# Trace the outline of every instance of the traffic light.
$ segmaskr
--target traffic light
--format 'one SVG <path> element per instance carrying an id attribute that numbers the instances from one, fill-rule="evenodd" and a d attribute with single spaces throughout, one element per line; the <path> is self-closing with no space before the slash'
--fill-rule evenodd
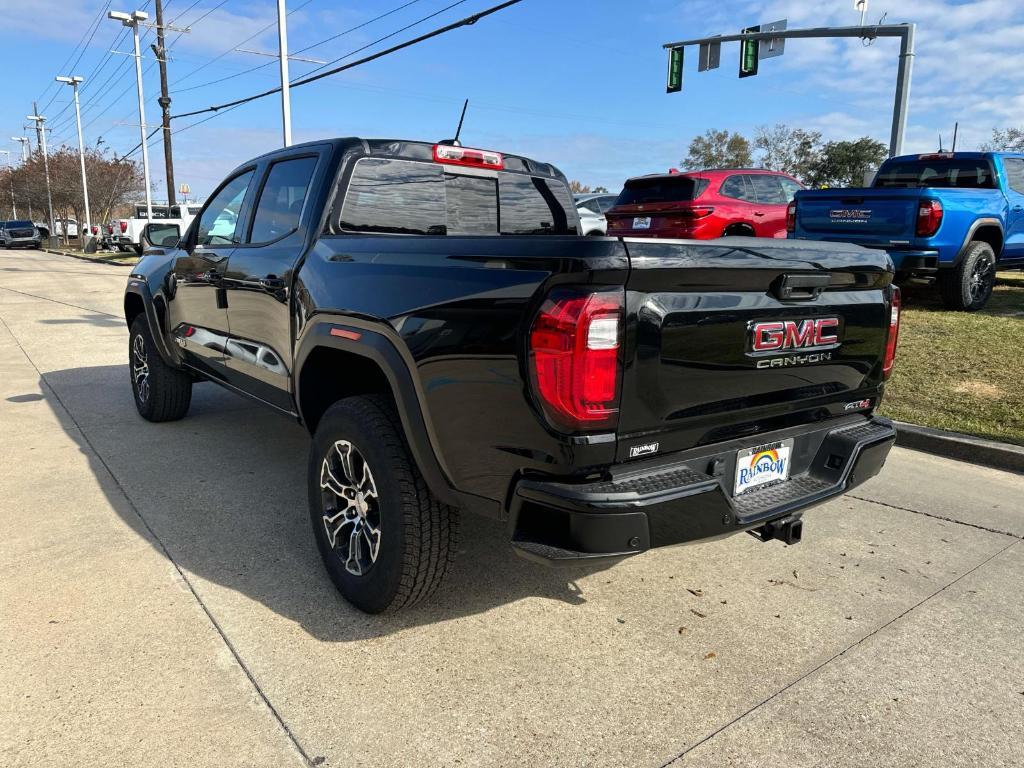
<path id="1" fill-rule="evenodd" d="M 669 56 L 667 82 L 666 89 L 666 93 L 674 93 L 682 91 L 683 73 L 684 49 L 682 47 L 678 47 L 669 49 Z"/>
<path id="2" fill-rule="evenodd" d="M 759 44 L 757 40 L 752 40 L 746 39 L 741 41 L 739 72 L 739 77 L 742 78 L 756 75 L 758 71 L 759 55 Z M 743 33 L 755 33 L 760 31 L 760 25 L 744 28 Z"/>

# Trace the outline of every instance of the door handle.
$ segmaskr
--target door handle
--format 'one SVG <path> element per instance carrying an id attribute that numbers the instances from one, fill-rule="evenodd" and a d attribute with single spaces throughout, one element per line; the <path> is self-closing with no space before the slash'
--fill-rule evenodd
<path id="1" fill-rule="evenodd" d="M 1019 212 L 1024 211 L 1024 205 L 1019 204 L 1012 207 L 1012 211 L 1017 212 Z"/>
<path id="2" fill-rule="evenodd" d="M 758 217 L 762 217 L 766 214 L 763 212 L 759 211 L 755 211 L 754 214 L 754 216 Z"/>
<path id="3" fill-rule="evenodd" d="M 283 289 L 286 284 L 284 279 L 271 275 L 258 280 L 259 285 L 264 289 L 274 291 Z"/>

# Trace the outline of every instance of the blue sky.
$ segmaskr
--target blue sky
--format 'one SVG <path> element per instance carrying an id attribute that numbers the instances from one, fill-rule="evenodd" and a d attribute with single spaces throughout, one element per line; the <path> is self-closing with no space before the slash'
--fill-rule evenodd
<path id="1" fill-rule="evenodd" d="M 688 54 L 683 94 L 665 95 L 665 41 L 736 31 L 745 26 L 787 17 L 790 27 L 857 23 L 852 0 L 781 1 L 674 0 L 526 0 L 478 23 L 344 74 L 293 91 L 293 131 L 296 142 L 341 134 L 434 140 L 452 135 L 463 97 L 471 100 L 462 138 L 465 144 L 529 155 L 558 165 L 569 177 L 615 189 L 626 176 L 664 170 L 680 161 L 692 136 L 712 127 L 752 133 L 757 125 L 781 122 L 819 130 L 829 139 L 869 135 L 888 143 L 898 46 L 896 40 L 789 41 L 784 57 L 763 61 L 757 78 L 737 79 L 737 44 L 723 47 L 721 69 L 697 74 L 695 56 Z M 959 148 L 975 148 L 996 127 L 1024 125 L 1024 95 L 1018 81 L 1024 60 L 1024 4 L 1018 1 L 870 0 L 868 19 L 917 23 L 917 45 L 906 152 L 933 150 L 940 131 L 948 143 L 955 121 L 961 121 Z M 74 49 L 108 5 L 106 0 L 0 0 L 0 57 L 5 85 L 0 110 L 0 135 L 11 152 L 35 98 L 54 127 L 50 144 L 76 143 L 69 88 L 52 83 L 55 74 L 96 74 L 82 89 L 86 141 L 124 153 L 139 143 L 134 77 L 130 57 L 107 54 L 122 28 L 103 17 L 88 45 Z M 276 51 L 274 0 L 165 0 L 166 21 L 194 28 L 174 41 L 169 66 L 174 112 L 184 112 L 236 98 L 277 85 L 276 61 L 230 50 L 254 34 L 242 47 Z M 174 135 L 177 182 L 189 182 L 194 196 L 206 194 L 234 165 L 280 144 L 280 99 L 271 96 Z M 289 0 L 289 43 L 293 52 L 403 5 L 409 0 Z M 302 54 L 329 61 L 443 8 L 456 0 L 416 0 L 397 13 Z M 467 0 L 391 39 L 394 43 L 488 7 L 498 0 Z M 149 125 L 158 125 L 158 77 L 147 46 L 145 87 Z M 149 146 L 155 195 L 162 198 L 162 150 L 158 135 Z M 263 69 L 209 85 L 205 83 L 269 62 Z M 316 66 L 292 62 L 293 79 Z M 179 131 L 199 118 L 174 121 Z M 122 39 L 116 50 L 130 51 L 130 39 Z M 114 0 L 115 10 L 133 9 Z"/>

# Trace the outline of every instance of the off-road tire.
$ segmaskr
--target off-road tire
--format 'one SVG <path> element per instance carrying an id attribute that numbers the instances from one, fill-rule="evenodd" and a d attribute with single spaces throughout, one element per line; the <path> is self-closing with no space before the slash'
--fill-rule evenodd
<path id="1" fill-rule="evenodd" d="M 129 370 L 133 395 L 138 412 L 144 418 L 152 422 L 161 422 L 179 420 L 185 416 L 190 406 L 193 380 L 189 374 L 168 365 L 164 362 L 155 346 L 145 315 L 139 315 L 131 324 L 129 339 Z M 146 380 L 148 387 L 144 390 L 139 373 L 140 360 L 137 351 L 141 347 L 145 352 Z"/>
<path id="2" fill-rule="evenodd" d="M 332 405 L 321 418 L 312 441 L 308 465 L 308 494 L 310 517 L 317 546 L 329 575 L 339 592 L 354 606 L 367 613 L 393 612 L 426 599 L 438 588 L 450 569 L 456 553 L 459 517 L 457 510 L 442 503 L 432 496 L 409 450 L 398 416 L 390 399 L 379 395 L 347 397 Z M 370 469 L 376 494 L 379 541 L 376 559 L 361 576 L 347 570 L 341 553 L 329 540 L 325 518 L 330 493 L 321 483 L 323 465 L 330 452 L 340 441 L 350 445 Z M 336 534 L 336 541 L 343 542 L 343 535 Z"/>
<path id="3" fill-rule="evenodd" d="M 969 245 L 959 264 L 953 268 L 940 270 L 938 276 L 938 285 L 943 303 L 947 309 L 972 312 L 983 308 L 991 295 L 994 284 L 996 269 L 996 259 L 993 249 L 988 243 L 977 241 Z"/>

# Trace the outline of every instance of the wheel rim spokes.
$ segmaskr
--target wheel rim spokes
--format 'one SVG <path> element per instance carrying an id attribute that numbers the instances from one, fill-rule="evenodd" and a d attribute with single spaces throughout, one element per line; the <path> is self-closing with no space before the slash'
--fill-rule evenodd
<path id="1" fill-rule="evenodd" d="M 136 335 L 132 343 L 132 374 L 138 396 L 141 402 L 148 400 L 149 392 L 149 375 L 148 358 L 144 340 L 141 335 Z"/>
<path id="2" fill-rule="evenodd" d="M 363 576 L 376 561 L 379 554 L 381 540 L 379 499 L 372 473 L 363 456 L 347 441 L 335 441 L 322 461 L 320 482 L 323 505 L 323 522 L 329 544 L 350 574 Z"/>
<path id="3" fill-rule="evenodd" d="M 970 287 L 970 291 L 973 299 L 977 299 L 983 295 L 987 289 L 989 276 L 992 269 L 992 263 L 987 259 L 981 259 L 976 264 L 972 273 Z"/>

